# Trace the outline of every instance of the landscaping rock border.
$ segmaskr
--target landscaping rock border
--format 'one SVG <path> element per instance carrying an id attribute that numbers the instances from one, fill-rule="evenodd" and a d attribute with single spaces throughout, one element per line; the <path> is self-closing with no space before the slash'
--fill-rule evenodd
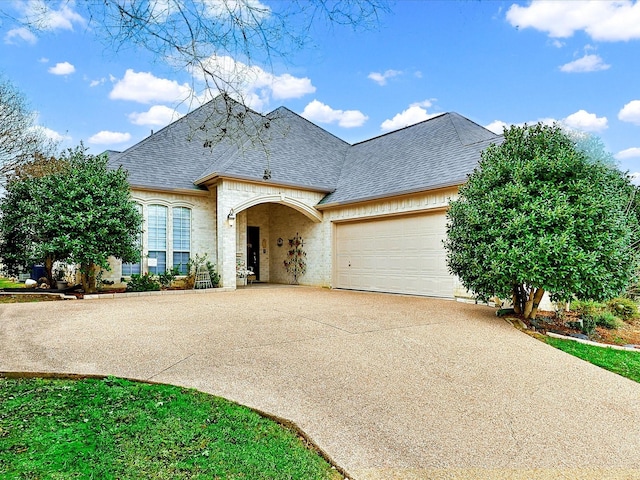
<path id="1" fill-rule="evenodd" d="M 551 332 L 548 332 L 546 335 L 550 337 L 560 339 L 567 340 L 571 340 L 576 342 L 599 347 L 606 348 L 610 348 L 616 350 L 631 351 L 635 351 L 640 352 L 640 345 L 621 345 L 605 344 L 588 340 L 583 339 L 559 334 Z"/>

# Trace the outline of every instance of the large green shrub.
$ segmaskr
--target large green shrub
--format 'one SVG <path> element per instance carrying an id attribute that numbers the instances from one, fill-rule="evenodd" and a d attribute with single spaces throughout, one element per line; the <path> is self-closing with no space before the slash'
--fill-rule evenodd
<path id="1" fill-rule="evenodd" d="M 632 280 L 637 264 L 637 252 L 634 247 L 638 229 L 638 219 L 628 208 L 634 189 L 626 175 L 618 170 L 600 143 L 571 137 L 557 125 L 551 126 L 538 124 L 533 126 L 512 127 L 504 132 L 504 142 L 499 145 L 491 145 L 484 151 L 479 165 L 459 191 L 459 197 L 449 205 L 446 246 L 448 269 L 460 278 L 465 288 L 485 299 L 495 296 L 512 299 L 516 312 L 532 319 L 545 290 L 555 299 L 565 301 L 573 297 L 605 300 L 620 294 Z"/>
<path id="2" fill-rule="evenodd" d="M 131 292 L 159 291 L 161 288 L 160 282 L 152 276 L 147 273 L 141 275 L 137 274 L 132 274 L 130 279 L 127 283 L 126 291 Z"/>
<path id="3" fill-rule="evenodd" d="M 614 313 L 607 311 L 596 314 L 593 318 L 596 324 L 597 325 L 609 329 L 616 329 L 622 326 L 623 323 Z"/>
<path id="4" fill-rule="evenodd" d="M 631 299 L 622 297 L 612 299 L 607 303 L 609 310 L 622 319 L 626 321 L 634 319 L 639 316 L 638 307 L 637 303 Z"/>
<path id="5" fill-rule="evenodd" d="M 158 279 L 161 286 L 166 288 L 170 287 L 173 282 L 180 273 L 179 268 L 174 266 L 173 268 L 162 273 L 158 275 Z"/>
<path id="6" fill-rule="evenodd" d="M 594 317 L 598 314 L 605 312 L 607 309 L 607 305 L 604 303 L 591 300 L 574 300 L 571 304 L 571 309 L 577 313 L 582 317 L 587 316 Z"/>
<path id="7" fill-rule="evenodd" d="M 209 261 L 206 261 L 206 266 L 209 272 L 210 277 L 213 287 L 219 287 L 220 281 L 220 276 L 217 270 L 216 265 Z"/>

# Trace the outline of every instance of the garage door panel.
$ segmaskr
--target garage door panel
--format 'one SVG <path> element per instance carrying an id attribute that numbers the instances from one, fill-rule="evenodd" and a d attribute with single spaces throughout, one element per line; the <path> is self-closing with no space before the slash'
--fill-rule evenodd
<path id="1" fill-rule="evenodd" d="M 370 221 L 340 224 L 336 225 L 336 260 L 335 287 L 341 288 L 385 292 L 425 295 L 452 298 L 454 288 L 453 278 L 448 272 L 446 265 L 446 256 L 442 242 L 446 235 L 446 218 L 444 213 L 392 217 Z"/>

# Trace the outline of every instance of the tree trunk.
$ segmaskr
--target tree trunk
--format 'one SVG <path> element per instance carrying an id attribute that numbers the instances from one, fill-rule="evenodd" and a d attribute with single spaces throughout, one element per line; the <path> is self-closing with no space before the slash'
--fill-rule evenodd
<path id="1" fill-rule="evenodd" d="M 512 302 L 515 314 L 521 314 L 522 312 L 520 306 L 520 300 L 516 291 L 517 287 L 514 287 L 514 290 L 512 296 Z"/>
<path id="2" fill-rule="evenodd" d="M 95 293 L 97 290 L 96 285 L 96 281 L 95 264 L 91 263 L 92 264 L 81 264 L 81 278 L 82 288 L 85 293 Z"/>
<path id="3" fill-rule="evenodd" d="M 533 300 L 535 291 L 532 289 L 527 298 L 525 303 L 524 308 L 522 313 L 525 318 L 530 318 L 530 316 L 533 306 Z"/>
<path id="4" fill-rule="evenodd" d="M 529 317 L 527 318 L 534 318 L 537 316 L 537 312 L 541 301 L 544 294 L 544 289 L 540 288 L 536 288 L 535 295 L 533 301 L 532 310 Z"/>
<path id="5" fill-rule="evenodd" d="M 527 295 L 527 290 L 523 284 L 516 284 L 513 288 L 513 306 L 515 314 L 523 314 L 525 309 L 525 304 L 528 298 Z"/>
<path id="6" fill-rule="evenodd" d="M 542 288 L 531 289 L 526 305 L 525 303 L 524 316 L 527 319 L 534 318 L 537 314 L 538 308 L 544 292 Z"/>
<path id="7" fill-rule="evenodd" d="M 50 287 L 52 288 L 56 285 L 55 284 L 53 276 L 53 265 L 55 261 L 55 259 L 52 255 L 48 255 L 45 257 L 45 261 L 44 263 L 47 281 L 48 282 Z M 38 280 L 40 279 L 35 279 Z"/>

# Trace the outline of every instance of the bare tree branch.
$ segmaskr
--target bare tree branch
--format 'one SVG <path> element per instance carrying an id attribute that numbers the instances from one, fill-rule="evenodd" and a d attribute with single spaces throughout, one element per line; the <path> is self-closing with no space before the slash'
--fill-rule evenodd
<path id="1" fill-rule="evenodd" d="M 39 155 L 48 155 L 55 151 L 56 144 L 46 137 L 41 129 L 36 125 L 34 113 L 28 109 L 25 97 L 12 83 L 7 80 L 0 79 L 0 185 L 4 185 L 8 176 L 12 174 L 19 166 Z"/>
<path id="2" fill-rule="evenodd" d="M 280 1 L 258 0 L 85 0 L 78 2 L 64 0 L 60 3 L 35 2 L 19 23 L 37 33 L 48 29 L 48 16 L 57 9 L 68 7 L 81 15 L 91 29 L 115 52 L 128 48 L 140 48 L 179 71 L 191 73 L 192 81 L 190 97 L 183 100 L 191 109 L 217 96 L 235 104 L 230 106 L 224 106 L 209 120 L 214 123 L 206 126 L 213 133 L 210 141 L 216 141 L 220 131 L 239 142 L 264 133 L 264 128 L 252 123 L 247 126 L 245 121 L 255 119 L 256 115 L 248 115 L 252 102 L 251 86 L 262 67 L 272 71 L 275 61 L 286 63 L 292 53 L 310 44 L 312 25 L 345 26 L 358 30 L 371 28 L 377 25 L 380 14 L 388 11 L 387 0 L 300 0 Z M 238 110 L 237 102 L 247 107 L 244 112 Z M 4 8 L 0 4 L 0 14 L 8 18 Z"/>

